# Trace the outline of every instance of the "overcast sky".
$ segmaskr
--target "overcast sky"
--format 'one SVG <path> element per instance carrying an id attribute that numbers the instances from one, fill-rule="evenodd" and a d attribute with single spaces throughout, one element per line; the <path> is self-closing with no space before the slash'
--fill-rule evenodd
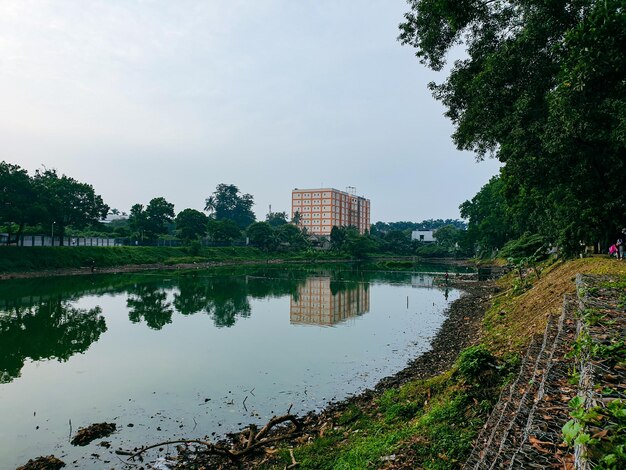
<path id="1" fill-rule="evenodd" d="M 188 207 L 202 209 L 204 200 L 219 183 L 231 183 L 254 196 L 257 218 L 264 218 L 270 203 L 274 211 L 290 211 L 291 189 L 324 186 L 345 190 L 348 185 L 372 201 L 371 221 L 419 220 L 430 218 L 458 218 L 458 205 L 475 194 L 499 168 L 494 160 L 476 163 L 472 154 L 457 151 L 450 138 L 453 128 L 425 85 L 430 81 L 443 81 L 444 75 L 429 71 L 416 60 L 413 50 L 397 43 L 398 25 L 408 7 L 403 0 L 207 0 L 203 1 L 111 0 L 0 0 L 0 158 L 32 171 L 44 165 L 92 185 L 110 206 L 127 212 L 131 206 L 161 195 L 174 204 L 177 212 Z"/>

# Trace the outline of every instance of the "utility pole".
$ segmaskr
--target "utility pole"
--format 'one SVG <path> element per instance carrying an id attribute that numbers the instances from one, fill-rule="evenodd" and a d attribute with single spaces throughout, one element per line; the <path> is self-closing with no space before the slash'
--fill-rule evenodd
<path id="1" fill-rule="evenodd" d="M 56 222 L 54 221 L 52 222 L 51 237 L 51 246 L 54 246 L 54 226 Z"/>

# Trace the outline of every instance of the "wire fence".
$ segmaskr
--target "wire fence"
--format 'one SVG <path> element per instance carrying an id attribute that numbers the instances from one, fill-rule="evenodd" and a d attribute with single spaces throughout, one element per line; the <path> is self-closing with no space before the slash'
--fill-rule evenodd
<path id="1" fill-rule="evenodd" d="M 566 463 L 573 460 L 572 452 L 563 444 L 561 429 L 568 419 L 568 401 L 576 395 L 576 389 L 567 382 L 572 368 L 566 355 L 576 334 L 576 323 L 574 319 L 577 303 L 567 296 L 560 316 L 551 316 L 543 335 L 533 339 L 523 359 L 518 376 L 502 393 L 500 399 L 480 434 L 464 469 L 482 470 L 487 469 L 524 469 L 567 468 Z"/>

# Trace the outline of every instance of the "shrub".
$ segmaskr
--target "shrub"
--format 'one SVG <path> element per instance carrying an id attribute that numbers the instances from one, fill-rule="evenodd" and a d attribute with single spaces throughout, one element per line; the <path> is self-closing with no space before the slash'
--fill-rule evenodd
<path id="1" fill-rule="evenodd" d="M 475 383 L 485 372 L 493 370 L 495 359 L 493 355 L 482 345 L 478 345 L 467 348 L 461 352 L 459 357 L 458 368 L 460 374 L 467 382 Z"/>
<path id="2" fill-rule="evenodd" d="M 536 234 L 531 234 L 527 232 L 520 238 L 507 242 L 500 251 L 499 257 L 504 258 L 517 258 L 534 257 L 538 260 L 547 255 L 547 250 L 544 249 L 547 244 L 546 240 L 543 236 Z"/>

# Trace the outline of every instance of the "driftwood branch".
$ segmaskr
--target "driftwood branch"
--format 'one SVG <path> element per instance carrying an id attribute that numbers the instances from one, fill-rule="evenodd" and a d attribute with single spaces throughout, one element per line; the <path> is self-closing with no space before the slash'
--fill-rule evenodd
<path id="1" fill-rule="evenodd" d="M 226 457 L 235 461 L 244 456 L 259 448 L 276 442 L 294 437 L 300 434 L 302 426 L 299 420 L 294 415 L 288 414 L 281 416 L 275 416 L 269 420 L 267 424 L 257 432 L 257 425 L 251 425 L 241 433 L 241 445 L 243 448 L 238 449 L 236 444 L 229 448 L 224 447 L 208 441 L 198 440 L 175 440 L 162 442 L 142 448 L 135 452 L 116 451 L 117 454 L 129 456 L 129 460 L 140 457 L 149 450 L 171 444 L 198 444 L 204 448 L 195 451 L 199 454 L 208 454 Z M 293 426 L 291 428 L 272 436 L 267 435 L 275 426 L 286 422 L 291 422 Z"/>
<path id="2" fill-rule="evenodd" d="M 230 449 L 223 448 L 210 442 L 198 440 L 173 440 L 171 441 L 166 441 L 156 444 L 144 447 L 134 453 L 121 451 L 116 451 L 117 454 L 124 455 L 129 455 L 129 459 L 133 459 L 140 456 L 147 451 L 156 448 L 172 444 L 197 444 L 207 447 L 202 451 L 204 452 L 227 457 L 235 459 Z"/>
<path id="3" fill-rule="evenodd" d="M 290 448 L 289 451 L 292 463 L 292 464 L 287 467 L 287 469 L 290 469 L 295 468 L 300 464 L 296 461 L 293 450 L 294 449 Z"/>

